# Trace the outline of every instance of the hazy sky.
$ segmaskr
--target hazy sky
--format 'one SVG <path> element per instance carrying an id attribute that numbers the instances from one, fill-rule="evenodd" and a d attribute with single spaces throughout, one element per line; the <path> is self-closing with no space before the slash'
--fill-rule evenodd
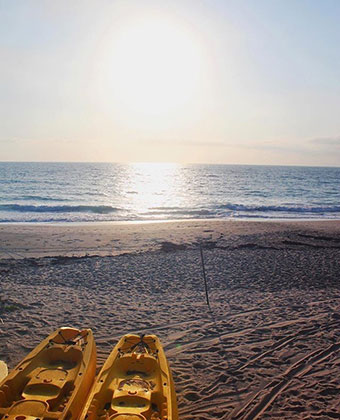
<path id="1" fill-rule="evenodd" d="M 340 0 L 96 0 L 90 1 L 0 0 L 0 160 L 25 161 L 162 161 L 216 163 L 340 165 Z"/>

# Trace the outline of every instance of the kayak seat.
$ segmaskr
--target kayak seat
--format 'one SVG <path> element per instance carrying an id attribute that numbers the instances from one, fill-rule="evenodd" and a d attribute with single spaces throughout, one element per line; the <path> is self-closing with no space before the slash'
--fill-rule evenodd
<path id="1" fill-rule="evenodd" d="M 151 404 L 150 400 L 147 396 L 138 394 L 134 395 L 124 394 L 117 393 L 119 394 L 115 397 L 114 397 L 111 404 L 111 408 L 114 413 L 124 413 L 128 412 L 134 414 L 141 414 L 149 412 Z"/>
<path id="2" fill-rule="evenodd" d="M 114 393 L 114 397 L 112 400 L 111 407 L 114 412 L 123 412 L 127 410 L 133 413 L 142 413 L 147 411 L 150 409 L 151 399 L 151 387 L 148 381 L 138 378 L 134 378 L 132 379 L 127 379 L 120 381 L 118 388 Z"/>
<path id="3" fill-rule="evenodd" d="M 38 420 L 42 419 L 45 415 L 48 409 L 48 404 L 45 402 L 34 400 L 27 401 L 25 400 L 20 400 L 15 403 L 6 414 L 6 420 Z"/>
<path id="4" fill-rule="evenodd" d="M 68 374 L 68 372 L 62 369 L 41 369 L 36 375 L 32 377 L 26 385 L 22 393 L 22 398 L 29 400 L 38 400 L 43 401 L 48 403 L 51 408 L 55 402 L 56 402 L 65 394 L 64 389 L 67 383 L 66 381 Z"/>
<path id="5" fill-rule="evenodd" d="M 129 353 L 131 354 L 126 354 L 117 359 L 113 366 L 114 376 L 120 378 L 126 378 L 133 377 L 137 375 L 143 378 L 150 378 L 155 376 L 157 371 L 158 366 L 157 359 L 153 356 L 148 354 L 144 354 Z"/>
<path id="6" fill-rule="evenodd" d="M 42 353 L 41 360 L 46 367 L 51 368 L 61 368 L 65 370 L 71 370 L 79 364 L 82 359 L 83 355 L 81 349 L 74 347 L 69 347 L 65 349 L 62 345 L 54 345 L 53 347 L 45 349 Z"/>
<path id="7" fill-rule="evenodd" d="M 146 419 L 143 415 L 139 414 L 131 413 L 119 413 L 112 415 L 110 418 L 110 420 L 146 420 Z"/>

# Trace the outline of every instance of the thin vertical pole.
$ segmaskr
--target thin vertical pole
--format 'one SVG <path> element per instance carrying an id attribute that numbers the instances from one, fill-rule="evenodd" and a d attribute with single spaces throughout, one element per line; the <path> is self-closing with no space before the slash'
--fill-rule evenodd
<path id="1" fill-rule="evenodd" d="M 206 298 L 207 304 L 210 310 L 211 310 L 208 293 L 207 283 L 206 276 L 204 260 L 203 253 L 202 244 L 200 244 L 200 252 L 202 265 L 203 275 L 205 287 Z"/>

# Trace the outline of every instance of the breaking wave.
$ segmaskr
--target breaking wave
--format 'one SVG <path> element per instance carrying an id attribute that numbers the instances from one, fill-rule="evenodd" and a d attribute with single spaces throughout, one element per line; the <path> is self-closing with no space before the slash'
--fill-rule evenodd
<path id="1" fill-rule="evenodd" d="M 105 214 L 114 213 L 120 211 L 120 209 L 111 206 L 101 205 L 97 206 L 83 205 L 77 205 L 73 206 L 69 205 L 55 206 L 49 206 L 41 205 L 43 206 L 33 205 L 7 204 L 2 204 L 0 207 L 0 211 L 13 212 L 20 212 L 24 213 L 28 212 L 33 213 L 87 213 Z"/>

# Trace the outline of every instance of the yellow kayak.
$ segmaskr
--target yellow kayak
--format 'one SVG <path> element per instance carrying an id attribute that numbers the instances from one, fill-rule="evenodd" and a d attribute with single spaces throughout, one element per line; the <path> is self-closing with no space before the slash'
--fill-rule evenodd
<path id="1" fill-rule="evenodd" d="M 0 418 L 8 420 L 40 420 L 45 419 L 66 420 L 77 419 L 84 405 L 95 376 L 96 364 L 96 350 L 92 330 L 81 330 L 70 328 L 61 328 L 49 336 L 15 367 L 0 384 Z"/>
<path id="2" fill-rule="evenodd" d="M 8 374 L 8 369 L 6 363 L 4 361 L 0 360 L 0 383 Z"/>
<path id="3" fill-rule="evenodd" d="M 118 343 L 106 361 L 97 378 L 80 418 L 82 420 L 178 420 L 176 396 L 171 372 L 161 344 L 158 338 L 154 335 L 139 336 L 135 335 L 126 335 Z"/>

